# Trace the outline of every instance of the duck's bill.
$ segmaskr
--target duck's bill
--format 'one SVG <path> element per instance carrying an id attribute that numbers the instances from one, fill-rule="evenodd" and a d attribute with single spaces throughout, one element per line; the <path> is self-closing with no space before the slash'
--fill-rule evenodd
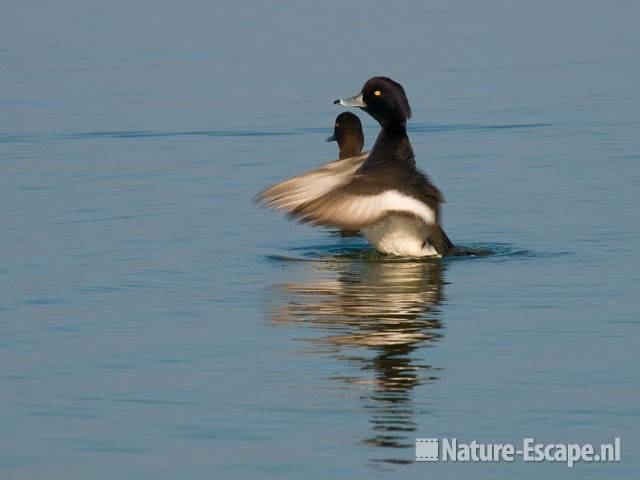
<path id="1" fill-rule="evenodd" d="M 366 103 L 364 102 L 362 93 L 357 95 L 349 98 L 338 99 L 334 101 L 334 104 L 339 104 L 346 107 L 355 107 L 366 108 Z"/>
<path id="2" fill-rule="evenodd" d="M 334 133 L 333 135 L 329 136 L 326 140 L 326 142 L 332 142 L 337 141 L 337 139 Z"/>

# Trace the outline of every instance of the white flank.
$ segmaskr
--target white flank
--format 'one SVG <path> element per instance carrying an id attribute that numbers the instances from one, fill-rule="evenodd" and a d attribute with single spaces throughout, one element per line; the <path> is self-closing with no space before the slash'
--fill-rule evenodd
<path id="1" fill-rule="evenodd" d="M 421 219 L 427 225 L 431 225 L 436 223 L 436 214 L 428 205 L 412 197 L 405 195 L 398 191 L 394 190 L 389 190 L 374 196 L 363 197 L 367 203 L 371 202 L 371 208 L 377 210 L 381 213 L 392 211 L 405 212 L 410 213 Z"/>
<path id="2" fill-rule="evenodd" d="M 438 256 L 439 254 L 432 245 L 425 241 L 429 236 L 431 228 L 423 223 L 420 219 L 407 217 L 398 215 L 391 215 L 381 221 L 370 227 L 363 228 L 361 231 L 365 239 L 381 252 L 399 256 L 410 257 Z"/>
<path id="3" fill-rule="evenodd" d="M 366 197 L 371 210 L 377 210 L 377 216 L 382 216 L 382 220 L 369 227 L 365 227 L 361 230 L 364 237 L 379 251 L 399 256 L 420 257 L 438 255 L 438 252 L 426 241 L 432 228 L 436 223 L 435 211 L 423 202 L 394 190 L 390 190 L 373 197 Z M 384 216 L 388 212 L 404 212 L 412 214 L 415 218 L 398 215 Z"/>

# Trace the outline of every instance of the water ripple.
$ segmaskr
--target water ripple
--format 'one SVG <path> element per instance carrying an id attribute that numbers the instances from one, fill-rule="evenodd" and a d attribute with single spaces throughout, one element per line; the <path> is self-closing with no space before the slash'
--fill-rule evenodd
<path id="1" fill-rule="evenodd" d="M 331 130 L 327 128 L 294 128 L 290 129 L 276 129 L 272 130 L 264 129 L 212 130 L 163 131 L 143 130 L 125 130 L 78 132 L 55 134 L 22 134 L 0 133 L 0 143 L 34 143 L 56 141 L 74 141 L 108 139 L 136 139 L 182 137 L 224 138 L 247 137 L 271 137 L 316 134 L 326 134 Z M 442 125 L 422 123 L 414 123 L 408 127 L 409 132 L 418 133 L 442 133 L 468 131 L 491 132 L 506 130 L 540 128 L 554 126 L 554 124 L 548 123 L 498 124 L 493 125 L 473 124 L 446 124 Z"/>
<path id="2" fill-rule="evenodd" d="M 272 254 L 266 255 L 266 259 L 278 262 L 341 262 L 388 263 L 434 263 L 456 261 L 465 259 L 489 257 L 500 258 L 554 256 L 566 254 L 562 252 L 540 254 L 523 248 L 518 248 L 512 245 L 499 243 L 458 244 L 454 251 L 443 259 L 429 257 L 419 258 L 406 258 L 389 255 L 379 252 L 365 244 L 347 245 L 339 243 L 321 245 L 311 245 L 299 247 L 291 247 L 287 249 L 292 254 Z"/>

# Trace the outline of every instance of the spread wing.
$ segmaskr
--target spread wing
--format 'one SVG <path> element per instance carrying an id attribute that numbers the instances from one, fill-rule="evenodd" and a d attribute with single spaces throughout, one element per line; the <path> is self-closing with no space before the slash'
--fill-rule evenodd
<path id="1" fill-rule="evenodd" d="M 256 197 L 255 201 L 269 207 L 279 210 L 283 210 L 290 213 L 301 205 L 313 201 L 350 182 L 354 174 L 368 157 L 368 152 L 361 155 L 331 162 L 326 164 L 321 167 L 302 174 L 267 188 Z"/>
<path id="2" fill-rule="evenodd" d="M 427 225 L 437 224 L 439 220 L 439 204 L 444 201 L 441 193 L 429 180 L 426 176 L 416 170 L 390 165 L 382 171 L 377 170 L 374 175 L 367 172 L 357 172 L 344 184 L 328 191 L 321 196 L 302 203 L 289 211 L 289 216 L 301 222 L 306 222 L 316 225 L 330 226 L 351 229 L 360 229 L 375 224 L 391 212 L 412 216 L 422 221 Z"/>

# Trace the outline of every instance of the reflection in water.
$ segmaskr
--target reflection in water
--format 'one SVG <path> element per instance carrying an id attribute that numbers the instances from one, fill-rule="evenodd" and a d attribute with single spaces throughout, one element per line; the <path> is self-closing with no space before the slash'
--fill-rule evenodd
<path id="1" fill-rule="evenodd" d="M 330 378 L 363 388 L 362 400 L 365 410 L 369 412 L 372 429 L 371 436 L 362 440 L 364 444 L 397 449 L 414 447 L 416 402 L 412 397 L 414 387 L 427 381 L 436 379 L 433 366 L 416 362 L 414 350 L 440 339 L 437 307 L 442 298 L 444 265 L 438 262 L 362 261 L 342 261 L 338 262 L 305 262 L 306 266 L 313 266 L 316 279 L 304 284 L 278 284 L 271 315 L 273 321 L 279 324 L 303 324 L 322 331 L 322 335 L 309 340 L 315 344 L 329 349 L 336 357 L 357 365 L 360 373 L 356 376 L 339 375 Z M 398 458 L 375 458 L 375 462 L 408 463 L 411 456 L 404 450 Z"/>

